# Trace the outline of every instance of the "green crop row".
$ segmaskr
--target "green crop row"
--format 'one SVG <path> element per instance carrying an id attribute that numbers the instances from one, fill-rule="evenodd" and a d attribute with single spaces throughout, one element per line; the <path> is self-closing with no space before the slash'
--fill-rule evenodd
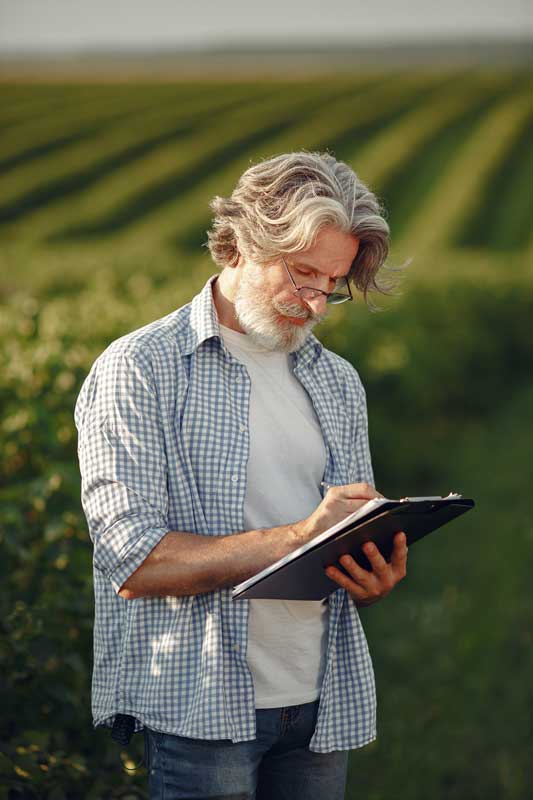
<path id="1" fill-rule="evenodd" d="M 505 251 L 524 248 L 533 240 L 533 100 L 530 111 L 518 120 L 515 136 L 510 140 L 504 158 L 495 161 L 485 179 L 483 190 L 483 201 L 474 208 L 455 238 L 454 244 L 458 247 L 484 246 L 492 249 Z"/>
<path id="2" fill-rule="evenodd" d="M 290 149 L 327 149 L 354 164 L 359 173 L 382 196 L 397 237 L 429 247 L 454 242 L 458 246 L 481 246 L 493 241 L 524 249 L 529 241 L 530 174 L 527 124 L 523 121 L 520 87 L 526 82 L 526 98 L 531 83 L 529 75 L 482 75 L 457 72 L 440 76 L 376 75 L 366 81 L 341 83 L 333 92 L 327 84 L 306 84 L 281 87 L 236 85 L 216 95 L 206 87 L 193 101 L 183 86 L 184 103 L 168 107 L 153 104 L 149 112 L 131 104 L 131 91 L 118 92 L 114 118 L 110 86 L 95 106 L 100 116 L 83 111 L 81 124 L 70 117 L 61 136 L 61 118 L 54 118 L 48 135 L 35 133 L 35 146 L 27 130 L 22 147 L 4 160 L 18 164 L 4 180 L 0 217 L 8 240 L 64 242 L 90 238 L 94 243 L 107 236 L 132 237 L 159 249 L 165 241 L 182 252 L 197 248 L 204 240 L 208 221 L 207 204 L 212 193 L 228 191 L 247 160 Z M 508 237 L 482 238 L 487 214 L 499 214 L 490 189 L 496 174 L 507 182 L 505 214 L 498 216 Z M 477 178 L 468 195 L 468 183 L 455 192 L 451 176 L 464 169 L 459 156 L 464 150 L 476 169 L 470 171 Z M 505 109 L 501 124 L 508 130 L 491 134 L 490 124 L 503 105 Z M 483 141 L 489 135 L 494 143 L 492 150 L 474 145 L 478 132 Z M 146 92 L 135 99 L 137 104 L 148 98 Z M 428 215 L 440 224 L 427 226 Z M 472 138 L 475 156 L 466 147 Z"/>
<path id="3" fill-rule="evenodd" d="M 105 126 L 98 135 L 71 147 L 66 147 L 60 152 L 41 161 L 37 167 L 33 164 L 15 171 L 4 184 L 3 204 L 0 208 L 0 223 L 6 224 L 18 220 L 40 208 L 50 206 L 57 201 L 85 190 L 105 177 L 109 172 L 129 167 L 133 162 L 173 141 L 185 136 L 216 114 L 229 107 L 229 113 L 248 97 L 229 94 L 216 100 L 190 102 L 187 107 L 155 108 L 149 113 L 142 111 L 132 116 L 130 111 L 125 120 Z"/>

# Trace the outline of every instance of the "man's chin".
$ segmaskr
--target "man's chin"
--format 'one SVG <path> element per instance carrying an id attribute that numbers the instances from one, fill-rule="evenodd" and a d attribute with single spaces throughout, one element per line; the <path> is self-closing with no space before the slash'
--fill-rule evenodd
<path id="1" fill-rule="evenodd" d="M 311 326 L 307 329 L 298 326 L 286 325 L 283 330 L 279 329 L 275 333 L 258 331 L 250 327 L 243 326 L 243 328 L 253 342 L 269 351 L 289 353 L 296 351 L 302 346 L 310 331 Z"/>
<path id="2" fill-rule="evenodd" d="M 249 335 L 251 340 L 261 347 L 273 351 L 289 353 L 299 349 L 318 320 L 300 316 L 291 316 L 287 313 L 289 309 L 282 311 L 278 309 L 272 308 L 269 315 L 256 313 L 251 315 L 249 308 L 240 309 L 237 301 L 235 307 L 235 315 L 242 329 Z"/>

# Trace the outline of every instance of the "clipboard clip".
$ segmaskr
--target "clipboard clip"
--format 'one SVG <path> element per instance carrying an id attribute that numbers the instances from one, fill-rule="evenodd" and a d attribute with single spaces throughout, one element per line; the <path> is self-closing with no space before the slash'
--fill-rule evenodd
<path id="1" fill-rule="evenodd" d="M 400 502 L 418 502 L 426 500 L 442 500 L 461 499 L 462 495 L 454 492 L 450 492 L 446 497 L 438 496 L 414 497 L 408 497 L 400 498 Z"/>

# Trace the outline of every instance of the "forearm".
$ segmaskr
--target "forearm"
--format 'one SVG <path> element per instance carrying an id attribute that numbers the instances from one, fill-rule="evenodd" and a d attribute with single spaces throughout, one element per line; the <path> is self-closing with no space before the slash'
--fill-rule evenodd
<path id="1" fill-rule="evenodd" d="M 127 600 L 147 596 L 182 596 L 199 594 L 234 585 L 245 580 L 294 550 L 314 535 L 314 531 L 303 522 L 267 529 L 255 530 L 224 536 L 211 536 L 172 531 L 166 534 L 141 565 L 122 586 L 119 595 Z"/>

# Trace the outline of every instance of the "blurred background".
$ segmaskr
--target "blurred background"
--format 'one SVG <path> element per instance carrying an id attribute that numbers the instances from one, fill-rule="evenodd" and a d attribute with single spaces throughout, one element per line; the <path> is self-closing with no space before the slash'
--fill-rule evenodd
<path id="1" fill-rule="evenodd" d="M 81 505 L 73 409 L 80 387 L 94 360 L 112 340 L 187 303 L 215 270 L 205 246 L 211 196 L 229 194 L 242 171 L 258 159 L 293 150 L 327 150 L 351 165 L 384 203 L 392 233 L 391 266 L 412 258 L 398 298 L 377 301 L 382 310 L 370 312 L 362 300 L 336 308 L 317 332 L 324 343 L 354 363 L 367 389 L 371 443 L 377 488 L 388 497 L 461 492 L 476 499 L 477 509 L 409 551 L 409 576 L 385 601 L 361 612 L 375 667 L 378 690 L 378 740 L 351 754 L 347 798 L 374 800 L 523 800 L 533 796 L 533 607 L 530 599 L 533 541 L 531 477 L 533 385 L 533 19 L 529 2 L 422 2 L 278 2 L 252 8 L 242 3 L 114 2 L 0 1 L 0 444 L 1 708 L 0 799 L 146 798 L 141 736 L 135 736 L 127 752 L 111 741 L 108 729 L 93 731 L 90 710 L 93 611 L 92 550 Z"/>

